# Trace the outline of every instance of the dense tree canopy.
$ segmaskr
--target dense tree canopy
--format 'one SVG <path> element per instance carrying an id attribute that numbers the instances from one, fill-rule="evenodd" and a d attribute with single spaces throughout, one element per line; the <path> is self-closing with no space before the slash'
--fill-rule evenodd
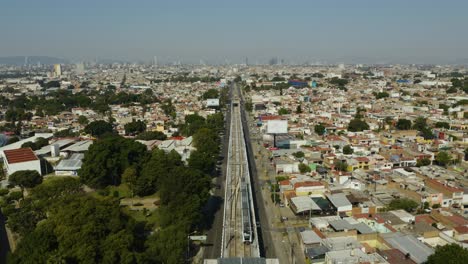
<path id="1" fill-rule="evenodd" d="M 119 136 L 110 136 L 96 141 L 85 154 L 83 161 L 83 164 L 79 172 L 80 178 L 82 182 L 91 187 L 96 188 L 101 188 L 110 185 L 119 185 L 121 181 L 120 177 L 125 169 L 133 165 L 138 166 L 145 158 L 147 154 L 146 146 L 130 139 L 126 139 Z"/>
<path id="2" fill-rule="evenodd" d="M 468 249 L 462 247 L 456 244 L 448 244 L 446 245 L 437 247 L 434 254 L 430 255 L 426 263 L 429 264 L 463 264 L 468 263 Z"/>
<path id="3" fill-rule="evenodd" d="M 348 130 L 352 132 L 355 132 L 367 130 L 369 129 L 369 125 L 363 120 L 356 118 L 352 120 L 351 120 L 349 124 L 348 125 Z"/>
<path id="4" fill-rule="evenodd" d="M 290 114 L 290 111 L 288 109 L 284 108 L 281 108 L 278 110 L 278 114 L 281 115 L 285 115 Z"/>
<path id="5" fill-rule="evenodd" d="M 206 99 L 210 99 L 219 98 L 219 91 L 216 89 L 211 89 L 207 90 L 207 91 L 203 93 L 202 98 L 206 100 Z"/>
<path id="6" fill-rule="evenodd" d="M 146 132 L 139 133 L 136 138 L 136 139 L 145 140 L 166 140 L 167 138 L 167 137 L 163 132 L 157 131 L 144 131 Z"/>
<path id="7" fill-rule="evenodd" d="M 112 124 L 109 123 L 103 120 L 97 120 L 99 121 L 94 121 L 90 123 L 85 127 L 84 132 L 91 135 L 96 137 L 100 137 L 106 134 L 113 133 L 114 131 Z"/>
<path id="8" fill-rule="evenodd" d="M 307 173 L 311 171 L 311 168 L 305 164 L 303 163 L 299 163 L 298 168 L 301 173 Z"/>
<path id="9" fill-rule="evenodd" d="M 137 242 L 138 238 L 134 235 L 134 225 L 120 211 L 118 200 L 98 199 L 81 194 L 63 197 L 47 210 L 48 216 L 20 241 L 16 250 L 9 260 L 9 263 L 54 263 L 58 262 L 73 263 L 135 263 L 139 248 Z"/>
<path id="10" fill-rule="evenodd" d="M 321 135 L 323 135 L 324 134 L 326 130 L 325 126 L 322 125 L 322 124 L 318 124 L 314 126 L 314 130 L 316 134 Z"/>
<path id="11" fill-rule="evenodd" d="M 347 155 L 352 154 L 353 154 L 354 150 L 353 149 L 350 145 L 347 145 L 343 147 L 343 154 Z"/>
<path id="12" fill-rule="evenodd" d="M 347 163 L 342 161 L 337 161 L 335 165 L 335 170 L 339 171 L 343 171 L 343 172 L 347 171 L 347 167 L 348 167 Z"/>
<path id="13" fill-rule="evenodd" d="M 436 122 L 435 125 L 436 128 L 442 128 L 449 129 L 450 127 L 449 123 L 447 122 Z"/>
<path id="14" fill-rule="evenodd" d="M 396 128 L 400 130 L 407 130 L 411 129 L 412 124 L 410 120 L 404 119 L 399 119 L 396 125 Z"/>
<path id="15" fill-rule="evenodd" d="M 138 134 L 145 131 L 147 126 L 146 127 L 146 123 L 140 120 L 133 120 L 133 121 L 124 125 L 125 132 L 127 135 L 131 135 Z"/>
<path id="16" fill-rule="evenodd" d="M 185 117 L 185 121 L 183 125 L 181 127 L 181 132 L 183 135 L 190 136 L 194 134 L 197 130 L 205 126 L 205 118 L 197 114 L 191 114 L 193 115 L 188 115 Z"/>
<path id="17" fill-rule="evenodd" d="M 344 85 L 348 84 L 348 80 L 336 77 L 332 77 L 334 78 L 330 79 L 329 83 L 331 84 L 335 84 L 339 86 L 346 86 Z"/>
<path id="18" fill-rule="evenodd" d="M 8 179 L 11 184 L 14 185 L 20 186 L 22 189 L 27 188 L 31 188 L 41 183 L 42 181 L 42 176 L 35 170 L 24 170 L 20 171 L 17 171 L 10 175 Z"/>
<path id="19" fill-rule="evenodd" d="M 380 92 L 375 94 L 376 99 L 386 98 L 390 96 L 389 95 L 387 92 Z"/>
<path id="20" fill-rule="evenodd" d="M 408 212 L 411 212 L 415 210 L 419 205 L 420 204 L 411 199 L 405 198 L 399 198 L 391 201 L 387 208 L 390 210 L 395 210 L 402 209 Z"/>
<path id="21" fill-rule="evenodd" d="M 447 166 L 450 162 L 452 157 L 451 156 L 448 152 L 444 151 L 440 151 L 436 156 L 435 159 L 440 166 Z"/>
<path id="22" fill-rule="evenodd" d="M 423 159 L 418 159 L 417 162 L 416 166 L 419 167 L 423 166 L 427 166 L 431 164 L 431 160 L 428 158 L 421 158 Z"/>

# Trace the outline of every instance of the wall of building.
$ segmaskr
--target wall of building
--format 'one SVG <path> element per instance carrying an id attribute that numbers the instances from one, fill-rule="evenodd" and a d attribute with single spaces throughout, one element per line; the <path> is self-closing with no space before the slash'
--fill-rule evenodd
<path id="1" fill-rule="evenodd" d="M 41 173 L 41 169 L 40 160 L 35 160 L 33 161 L 24 162 L 18 163 L 8 164 L 7 165 L 5 161 L 7 171 L 7 175 L 10 175 L 17 171 L 26 170 L 36 170 L 39 174 L 43 174 Z"/>

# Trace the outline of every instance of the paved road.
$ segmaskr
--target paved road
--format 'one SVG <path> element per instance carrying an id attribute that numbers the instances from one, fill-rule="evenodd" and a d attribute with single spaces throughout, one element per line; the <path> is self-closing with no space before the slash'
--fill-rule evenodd
<path id="1" fill-rule="evenodd" d="M 214 195 L 210 198 L 209 207 L 212 212 L 215 211 L 211 216 L 213 220 L 211 227 L 207 233 L 207 240 L 205 244 L 203 257 L 206 259 L 216 259 L 220 257 L 222 240 L 221 242 L 223 222 L 224 199 L 225 186 L 227 159 L 228 146 L 230 129 L 231 115 L 230 109 L 228 106 L 225 115 L 225 131 L 224 136 L 222 140 L 222 156 L 224 157 L 222 166 L 221 167 L 221 175 L 215 179 L 215 183 L 219 188 L 214 189 Z"/>

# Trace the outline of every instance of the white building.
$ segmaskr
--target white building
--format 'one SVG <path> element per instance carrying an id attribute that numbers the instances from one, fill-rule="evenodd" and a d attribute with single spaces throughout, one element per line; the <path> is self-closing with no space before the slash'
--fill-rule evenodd
<path id="1" fill-rule="evenodd" d="M 5 150 L 3 154 L 4 168 L 6 171 L 7 176 L 8 176 L 18 171 L 27 170 L 36 170 L 41 175 L 41 166 L 40 161 L 34 153 L 31 148 L 18 148 L 20 149 L 9 150 Z"/>

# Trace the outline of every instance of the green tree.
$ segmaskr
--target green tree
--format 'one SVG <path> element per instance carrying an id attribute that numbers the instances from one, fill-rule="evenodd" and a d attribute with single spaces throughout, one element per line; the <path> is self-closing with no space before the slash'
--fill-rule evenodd
<path id="1" fill-rule="evenodd" d="M 90 146 L 89 150 L 85 154 L 82 166 L 78 173 L 82 182 L 87 185 L 94 188 L 102 188 L 111 185 L 119 185 L 121 181 L 121 176 L 125 169 L 131 166 L 139 166 L 145 158 L 147 154 L 146 147 L 138 142 L 118 136 L 111 136 L 100 139 Z"/>
<path id="2" fill-rule="evenodd" d="M 447 122 L 436 122 L 435 127 L 438 128 L 442 128 L 449 129 L 450 127 L 449 123 Z"/>
<path id="3" fill-rule="evenodd" d="M 423 166 L 427 166 L 431 164 L 431 160 L 428 158 L 421 158 L 423 159 L 418 159 L 417 162 L 416 166 L 419 167 Z"/>
<path id="4" fill-rule="evenodd" d="M 205 127 L 205 118 L 197 114 L 193 114 L 191 115 L 187 115 L 185 118 L 185 122 L 181 128 L 181 131 L 183 135 L 190 136 L 192 135 L 201 128 Z"/>
<path id="5" fill-rule="evenodd" d="M 246 111 L 251 112 L 253 111 L 253 105 L 251 101 L 250 100 L 245 102 L 245 107 Z"/>
<path id="6" fill-rule="evenodd" d="M 289 110 L 284 108 L 280 108 L 278 111 L 278 114 L 281 115 L 285 115 L 290 114 Z"/>
<path id="7" fill-rule="evenodd" d="M 97 137 L 101 137 L 106 134 L 114 133 L 114 130 L 112 124 L 107 122 L 103 120 L 97 120 L 99 121 L 94 121 L 90 123 L 84 128 L 84 132 L 93 136 Z"/>
<path id="8" fill-rule="evenodd" d="M 440 151 L 436 156 L 435 159 L 438 165 L 446 167 L 450 162 L 452 158 L 451 157 L 451 156 L 448 152 L 444 151 Z"/>
<path id="9" fill-rule="evenodd" d="M 350 145 L 347 145 L 343 147 L 343 154 L 348 155 L 353 154 L 354 150 L 353 149 Z"/>
<path id="10" fill-rule="evenodd" d="M 17 171 L 10 175 L 8 179 L 10 183 L 16 186 L 20 186 L 23 194 L 25 188 L 32 188 L 41 183 L 42 183 L 42 177 L 37 171 L 33 170 L 23 170 L 21 171 Z"/>
<path id="11" fill-rule="evenodd" d="M 385 98 L 389 97 L 389 94 L 386 92 L 380 92 L 375 94 L 377 100 L 378 99 Z"/>
<path id="12" fill-rule="evenodd" d="M 302 109 L 301 105 L 298 105 L 296 108 L 296 112 L 297 114 L 301 114 L 302 113 Z"/>
<path id="13" fill-rule="evenodd" d="M 364 121 L 360 119 L 354 118 L 356 119 L 351 120 L 349 124 L 348 125 L 348 131 L 355 132 L 367 130 L 369 129 L 369 125 Z"/>
<path id="14" fill-rule="evenodd" d="M 133 121 L 124 125 L 125 132 L 127 135 L 132 134 L 130 135 L 137 134 L 138 134 L 145 131 L 146 129 L 146 125 L 144 121 L 138 120 L 137 121 L 133 120 Z"/>
<path id="15" fill-rule="evenodd" d="M 21 148 L 31 148 L 32 150 L 36 150 L 38 149 L 35 143 L 31 141 L 27 142 L 26 142 L 21 145 Z"/>
<path id="16" fill-rule="evenodd" d="M 426 118 L 420 116 L 416 118 L 413 124 L 413 128 L 417 130 L 422 131 L 425 127 L 426 129 L 427 125 Z"/>
<path id="17" fill-rule="evenodd" d="M 176 116 L 176 109 L 174 105 L 173 105 L 171 100 L 169 99 L 168 98 L 161 106 L 161 108 L 166 116 L 168 116 L 174 119 Z"/>
<path id="18" fill-rule="evenodd" d="M 134 252 L 138 250 L 136 237 L 131 223 L 120 211 L 118 200 L 98 199 L 85 195 L 72 195 L 63 198 L 48 211 L 48 217 L 31 232 L 23 237 L 19 243 L 17 249 L 11 256 L 8 263 L 57 263 L 55 261 L 71 263 L 132 263 L 136 261 Z"/>
<path id="19" fill-rule="evenodd" d="M 307 173 L 311 172 L 311 168 L 305 164 L 303 163 L 299 163 L 298 168 L 301 174 L 302 173 Z"/>
<path id="20" fill-rule="evenodd" d="M 219 132 L 223 130 L 224 130 L 224 116 L 222 112 L 217 112 L 219 113 L 212 114 L 207 116 L 206 121 L 206 127 L 215 131 L 215 132 Z"/>
<path id="21" fill-rule="evenodd" d="M 305 152 L 299 151 L 292 154 L 295 158 L 304 158 L 305 154 L 303 153 Z"/>
<path id="22" fill-rule="evenodd" d="M 89 122 L 88 118 L 85 116 L 82 115 L 78 117 L 78 123 L 81 125 L 87 125 Z"/>
<path id="23" fill-rule="evenodd" d="M 341 161 L 337 161 L 335 165 L 335 169 L 338 171 L 346 172 L 347 170 L 348 164 L 345 162 Z"/>
<path id="24" fill-rule="evenodd" d="M 71 128 L 67 129 L 65 129 L 54 132 L 54 136 L 55 138 L 68 137 L 74 137 L 79 136 L 79 133 L 77 132 L 73 132 Z"/>
<path id="25" fill-rule="evenodd" d="M 396 128 L 399 130 L 407 130 L 411 129 L 412 124 L 410 120 L 404 119 L 400 119 L 397 121 Z"/>
<path id="26" fill-rule="evenodd" d="M 337 77 L 332 77 L 334 78 L 330 79 L 329 83 L 331 84 L 335 84 L 339 86 L 344 86 L 348 84 L 348 80 L 339 78 Z"/>
<path id="27" fill-rule="evenodd" d="M 457 244 L 446 244 L 448 245 L 440 246 L 436 247 L 434 254 L 430 255 L 427 260 L 426 264 L 461 264 L 468 263 L 468 249 L 462 247 Z"/>
<path id="28" fill-rule="evenodd" d="M 216 89 L 210 89 L 208 90 L 204 93 L 203 93 L 202 97 L 204 100 L 209 99 L 219 98 L 219 91 Z"/>
<path id="29" fill-rule="evenodd" d="M 320 135 L 320 136 L 324 134 L 326 130 L 325 126 L 322 125 L 322 124 L 318 124 L 314 126 L 314 130 L 316 134 Z"/>
<path id="30" fill-rule="evenodd" d="M 123 173 L 122 176 L 122 182 L 128 185 L 129 188 L 131 192 L 131 196 L 133 199 L 134 193 L 134 191 L 137 180 L 137 171 L 134 166 L 129 166 L 131 167 L 126 168 Z"/>
<path id="31" fill-rule="evenodd" d="M 455 87 L 453 86 L 449 88 L 446 90 L 446 93 L 450 94 L 453 93 L 457 93 L 458 91 L 459 90 Z"/>
<path id="32" fill-rule="evenodd" d="M 397 210 L 402 209 L 408 212 L 411 212 L 415 210 L 419 205 L 420 204 L 411 199 L 405 198 L 396 198 L 398 199 L 393 199 L 388 206 L 388 209 L 391 210 Z"/>
<path id="33" fill-rule="evenodd" d="M 139 133 L 136 138 L 136 139 L 143 140 L 166 140 L 167 138 L 167 137 L 163 132 L 157 131 L 146 131 Z"/>

